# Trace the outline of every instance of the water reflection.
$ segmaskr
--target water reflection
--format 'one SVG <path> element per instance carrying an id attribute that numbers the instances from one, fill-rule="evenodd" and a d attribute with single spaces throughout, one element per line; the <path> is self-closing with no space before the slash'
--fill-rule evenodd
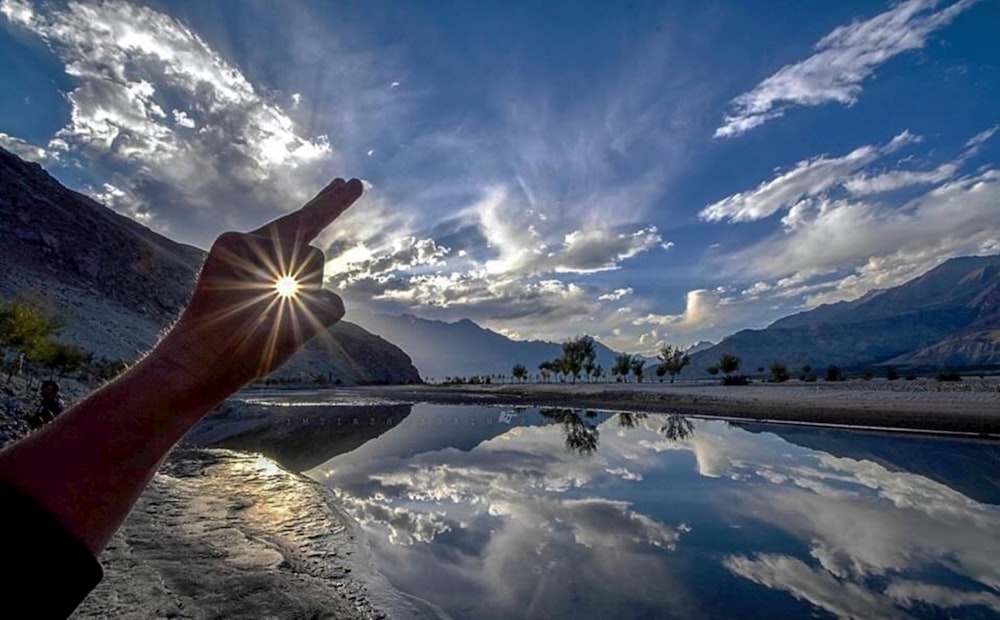
<path id="1" fill-rule="evenodd" d="M 904 460 L 878 462 L 801 446 L 773 432 L 675 416 L 559 410 L 520 410 L 511 419 L 501 410 L 418 406 L 398 427 L 310 473 L 327 482 L 347 510 L 368 530 L 379 567 L 396 587 L 432 602 L 454 618 L 557 617 L 804 617 L 822 610 L 836 617 L 926 617 L 1000 614 L 1000 538 L 1000 507 L 981 502 L 930 477 L 906 470 Z M 932 455 L 952 454 L 952 463 L 991 453 L 980 445 L 953 442 L 933 445 Z M 879 451 L 877 438 L 868 438 L 867 454 Z"/>

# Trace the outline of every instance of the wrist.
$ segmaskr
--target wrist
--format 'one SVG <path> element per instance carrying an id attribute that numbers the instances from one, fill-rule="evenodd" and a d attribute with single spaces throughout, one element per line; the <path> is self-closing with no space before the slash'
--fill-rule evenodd
<path id="1" fill-rule="evenodd" d="M 214 351 L 207 345 L 205 336 L 179 321 L 161 340 L 142 362 L 148 364 L 155 374 L 162 374 L 172 380 L 171 389 L 178 388 L 178 396 L 184 399 L 185 407 L 203 401 L 210 402 L 211 406 L 223 400 L 241 387 L 245 382 L 234 373 L 227 372 L 228 367 L 222 355 Z"/>

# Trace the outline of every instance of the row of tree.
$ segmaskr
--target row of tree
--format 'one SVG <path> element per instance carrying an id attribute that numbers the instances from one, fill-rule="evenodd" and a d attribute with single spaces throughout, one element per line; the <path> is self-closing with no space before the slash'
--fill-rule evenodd
<path id="1" fill-rule="evenodd" d="M 562 382 L 569 381 L 574 384 L 581 376 L 589 381 L 599 381 L 606 377 L 604 367 L 596 362 L 596 341 L 588 334 L 564 342 L 562 346 L 562 355 L 554 359 L 541 362 L 538 367 L 539 377 L 542 382 L 548 382 L 554 379 Z M 657 357 L 659 361 L 655 368 L 655 375 L 661 379 L 669 374 L 671 384 L 690 362 L 690 356 L 681 348 L 668 345 L 662 347 Z M 620 353 L 615 356 L 610 374 L 617 382 L 628 382 L 630 377 L 641 383 L 647 372 L 646 366 L 647 360 L 641 356 L 627 353 Z M 520 363 L 513 366 L 511 374 L 516 381 L 523 382 L 531 378 L 527 367 Z"/>

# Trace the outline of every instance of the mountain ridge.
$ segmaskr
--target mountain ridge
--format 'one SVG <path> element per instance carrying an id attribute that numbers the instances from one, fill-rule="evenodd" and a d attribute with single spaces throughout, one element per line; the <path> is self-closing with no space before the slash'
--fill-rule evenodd
<path id="1" fill-rule="evenodd" d="M 744 371 L 768 366 L 774 362 L 783 363 L 793 371 L 808 363 L 818 369 L 828 364 L 852 367 L 881 365 L 920 366 L 985 367 L 1000 365 L 1000 255 L 966 256 L 953 258 L 896 287 L 871 292 L 855 300 L 825 305 L 778 320 L 762 330 L 742 330 L 725 338 L 718 345 L 691 357 L 694 373 L 705 374 L 705 368 L 726 352 L 742 357 Z"/>

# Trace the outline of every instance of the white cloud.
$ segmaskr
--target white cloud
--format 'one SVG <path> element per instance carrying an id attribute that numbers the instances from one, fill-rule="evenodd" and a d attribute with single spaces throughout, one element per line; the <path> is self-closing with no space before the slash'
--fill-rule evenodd
<path id="1" fill-rule="evenodd" d="M 59 155 L 58 151 L 41 147 L 31 144 L 20 138 L 0 132 L 0 148 L 3 148 L 28 161 L 42 164 L 46 164 L 59 159 Z"/>
<path id="2" fill-rule="evenodd" d="M 909 0 L 895 5 L 888 10 L 867 20 L 858 20 L 835 29 L 817 43 L 811 56 L 794 64 L 783 67 L 748 92 L 738 96 L 731 103 L 733 110 L 715 132 L 716 138 L 738 136 L 772 119 L 780 117 L 792 106 L 815 106 L 833 102 L 850 105 L 856 102 L 862 90 L 862 85 L 878 67 L 899 54 L 922 48 L 933 32 L 947 25 L 959 14 L 973 5 L 978 0 L 962 0 L 939 7 L 938 0 Z"/>
<path id="3" fill-rule="evenodd" d="M 1000 245 L 1000 221 L 996 216 L 996 205 L 1000 199 L 1000 170 L 988 169 L 978 174 L 956 179 L 915 198 L 900 208 L 890 208 L 870 203 L 846 200 L 826 201 L 803 209 L 796 225 L 737 254 L 733 261 L 744 267 L 746 275 L 776 278 L 796 276 L 803 282 L 825 273 L 836 292 L 810 298 L 810 304 L 853 298 L 873 288 L 884 288 L 902 283 L 954 256 L 995 252 Z M 854 271 L 847 277 L 837 274 L 845 268 Z"/>
<path id="4" fill-rule="evenodd" d="M 966 142 L 965 146 L 971 149 L 977 148 L 984 144 L 1000 129 L 1000 125 L 994 125 L 994 126 L 972 137 Z"/>
<path id="5" fill-rule="evenodd" d="M 635 325 L 657 325 L 665 327 L 703 328 L 710 327 L 722 318 L 724 313 L 723 306 L 727 305 L 719 290 L 697 289 L 687 292 L 685 310 L 681 315 L 671 315 L 649 314 L 635 318 L 632 322 Z"/>
<path id="6" fill-rule="evenodd" d="M 206 244 L 219 230 L 215 227 L 205 231 L 206 218 L 219 221 L 219 208 L 229 209 L 239 196 L 239 211 L 225 212 L 224 217 L 260 222 L 260 211 L 271 214 L 276 204 L 289 209 L 300 203 L 321 183 L 317 167 L 331 164 L 335 154 L 325 135 L 309 139 L 298 134 L 291 118 L 185 24 L 151 9 L 115 0 L 98 4 L 71 2 L 63 7 L 35 11 L 29 3 L 4 0 L 3 11 L 8 19 L 40 36 L 63 62 L 75 87 L 66 95 L 71 106 L 69 123 L 56 135 L 71 151 L 88 155 L 91 166 L 113 161 L 108 181 L 124 191 L 134 203 L 126 212 L 151 214 L 146 223 L 173 221 L 189 237 Z M 184 101 L 185 111 L 165 107 L 164 101 Z"/>
<path id="7" fill-rule="evenodd" d="M 959 164 L 955 162 L 947 162 L 933 170 L 921 172 L 899 170 L 875 175 L 859 175 L 846 181 L 843 185 L 847 191 L 854 195 L 863 196 L 893 191 L 907 187 L 919 185 L 937 184 L 953 177 L 959 169 Z"/>
<path id="8" fill-rule="evenodd" d="M 605 301 L 616 301 L 632 294 L 634 289 L 630 288 L 618 288 L 609 293 L 606 293 L 598 296 L 598 300 Z"/>
<path id="9" fill-rule="evenodd" d="M 880 146 L 867 145 L 860 147 L 841 157 L 819 156 L 798 162 L 792 170 L 782 173 L 753 189 L 738 193 L 705 207 L 699 214 L 700 219 L 710 221 L 727 220 L 737 222 L 751 221 L 765 218 L 781 210 L 800 208 L 807 199 L 815 197 L 843 184 L 853 174 L 883 156 L 920 141 L 919 137 L 905 131 L 896 136 L 887 144 Z"/>

